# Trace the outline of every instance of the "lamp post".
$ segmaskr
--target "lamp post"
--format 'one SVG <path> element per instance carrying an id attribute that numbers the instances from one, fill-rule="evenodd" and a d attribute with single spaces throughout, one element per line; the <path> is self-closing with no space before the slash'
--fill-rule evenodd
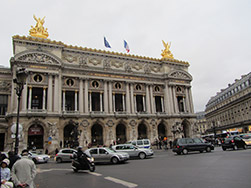
<path id="1" fill-rule="evenodd" d="M 215 121 L 212 121 L 213 125 L 214 139 L 214 144 L 216 144 L 216 132 Z"/>
<path id="2" fill-rule="evenodd" d="M 13 79 L 13 81 L 16 85 L 15 90 L 16 90 L 16 94 L 18 97 L 18 101 L 17 106 L 18 104 L 17 113 L 16 127 L 15 140 L 15 146 L 14 150 L 15 154 L 18 154 L 19 139 L 18 134 L 19 136 L 19 119 L 20 105 L 20 101 L 22 94 L 23 87 L 26 81 L 27 75 L 27 70 L 26 72 L 25 68 L 21 68 L 16 71 L 16 78 Z"/>

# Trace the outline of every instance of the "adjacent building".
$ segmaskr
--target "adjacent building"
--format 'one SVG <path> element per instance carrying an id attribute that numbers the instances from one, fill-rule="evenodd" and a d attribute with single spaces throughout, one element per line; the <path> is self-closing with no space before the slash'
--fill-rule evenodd
<path id="1" fill-rule="evenodd" d="M 236 79 L 234 84 L 229 84 L 227 88 L 222 90 L 209 100 L 206 106 L 206 117 L 209 128 L 207 131 L 212 133 L 215 129 L 217 133 L 234 131 L 243 132 L 251 132 L 251 73 L 247 74 L 242 76 L 241 79 Z"/>

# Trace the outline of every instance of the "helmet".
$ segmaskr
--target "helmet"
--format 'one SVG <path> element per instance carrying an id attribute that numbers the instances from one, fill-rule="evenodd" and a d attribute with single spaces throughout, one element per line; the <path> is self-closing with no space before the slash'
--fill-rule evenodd
<path id="1" fill-rule="evenodd" d="M 1 162 L 4 163 L 8 166 L 10 163 L 9 159 L 5 159 Z"/>

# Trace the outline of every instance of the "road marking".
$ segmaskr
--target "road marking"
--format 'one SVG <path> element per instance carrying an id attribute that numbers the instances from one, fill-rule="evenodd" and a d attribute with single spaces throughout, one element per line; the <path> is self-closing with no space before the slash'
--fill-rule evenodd
<path id="1" fill-rule="evenodd" d="M 103 179 L 109 180 L 115 183 L 121 184 L 125 186 L 130 188 L 134 188 L 138 186 L 137 184 L 132 183 L 121 180 L 116 178 L 110 177 L 106 177 Z"/>
<path id="2" fill-rule="evenodd" d="M 37 168 L 37 173 L 50 172 L 48 171 L 58 170 L 62 171 L 60 170 L 65 171 L 70 171 L 73 169 L 58 169 L 54 168 L 48 169 L 43 169 Z"/>
<path id="3" fill-rule="evenodd" d="M 96 176 L 101 176 L 103 175 L 98 173 L 92 172 L 87 172 L 90 174 Z"/>

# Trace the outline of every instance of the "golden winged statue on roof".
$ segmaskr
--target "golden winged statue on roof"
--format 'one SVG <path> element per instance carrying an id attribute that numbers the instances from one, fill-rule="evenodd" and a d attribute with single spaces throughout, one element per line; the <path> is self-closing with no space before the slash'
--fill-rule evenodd
<path id="1" fill-rule="evenodd" d="M 169 45 L 168 43 L 169 42 L 165 43 L 162 39 L 163 46 L 165 47 L 164 51 L 163 49 L 161 55 L 162 55 L 162 59 L 169 58 L 170 59 L 174 59 L 173 55 L 170 50 L 171 45 L 171 41 Z"/>
<path id="2" fill-rule="evenodd" d="M 48 28 L 44 28 L 43 25 L 45 21 L 44 22 L 45 17 L 41 18 L 43 19 L 39 18 L 37 18 L 34 14 L 33 17 L 36 21 L 37 22 L 34 28 L 32 25 L 31 28 L 29 31 L 31 36 L 41 38 L 47 38 L 49 35 L 47 29 Z"/>

